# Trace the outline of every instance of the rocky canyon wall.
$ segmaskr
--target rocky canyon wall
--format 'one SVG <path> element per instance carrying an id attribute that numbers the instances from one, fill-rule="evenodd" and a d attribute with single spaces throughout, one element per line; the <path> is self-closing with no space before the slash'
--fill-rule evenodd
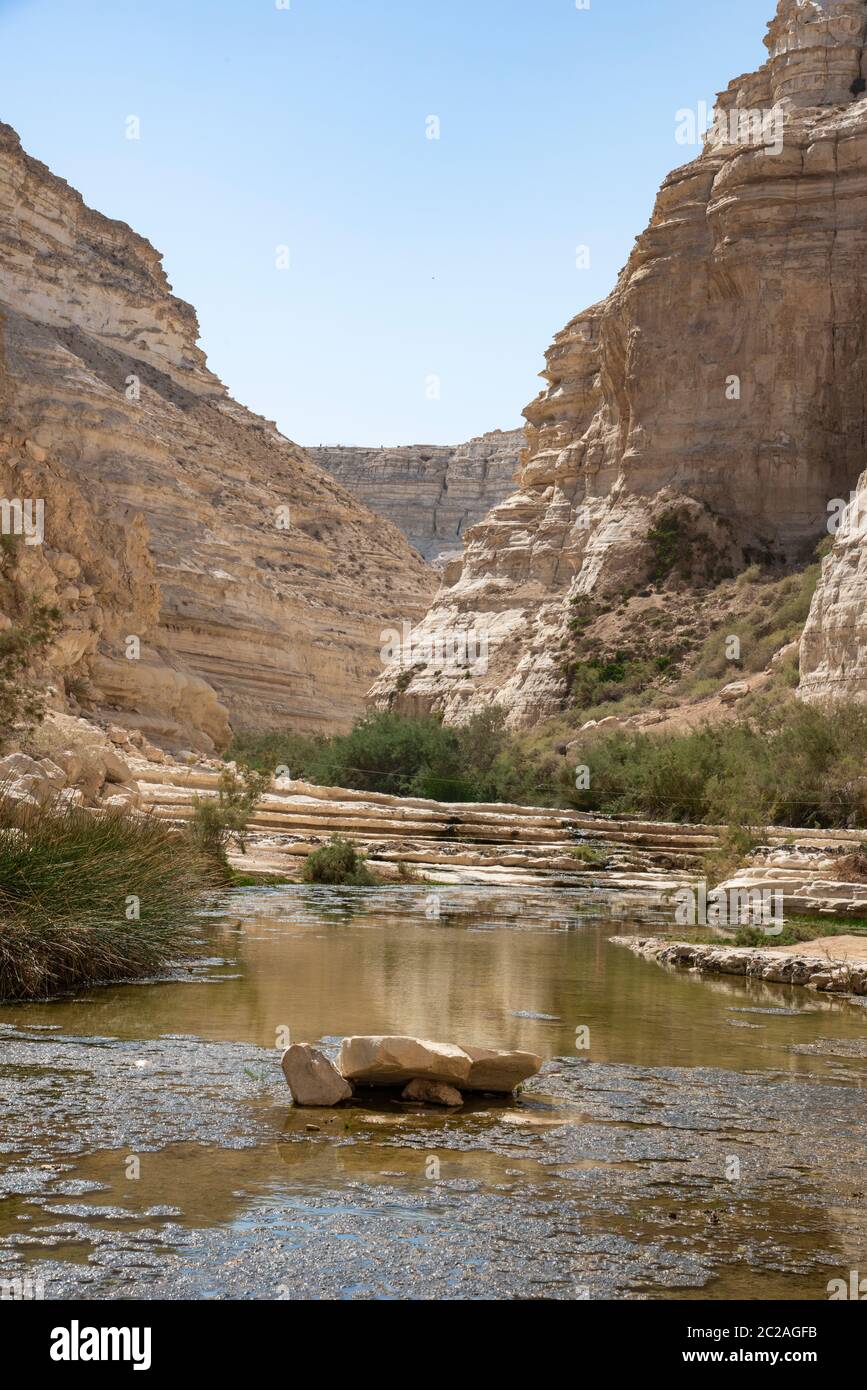
<path id="1" fill-rule="evenodd" d="M 669 582 L 701 584 L 757 561 L 785 565 L 804 561 L 825 532 L 831 499 L 848 496 L 866 462 L 867 100 L 864 93 L 866 9 L 861 0 L 781 0 L 765 41 L 770 58 L 758 71 L 735 80 L 718 100 L 714 124 L 700 155 L 664 180 L 651 218 L 609 298 L 575 317 L 557 337 L 546 357 L 546 390 L 527 408 L 528 446 L 516 490 L 466 534 L 463 568 L 454 567 L 411 644 L 410 670 L 395 664 L 373 689 L 378 704 L 439 710 L 455 721 L 495 700 L 506 706 L 513 727 L 560 709 L 568 694 L 561 653 L 574 600 L 605 604 L 656 583 L 660 536 L 673 535 L 690 560 Z M 845 654 L 852 644 L 852 614 L 863 615 L 867 570 L 861 549 L 841 543 L 826 569 L 804 645 L 802 668 L 805 694 L 845 688 Z M 442 632 L 484 635 L 488 656 L 475 667 L 426 659 Z M 856 683 L 865 690 L 866 663 L 860 657 Z"/>
<path id="2" fill-rule="evenodd" d="M 0 478 L 7 500 L 40 499 L 46 512 L 44 544 L 17 543 L 19 579 L 59 606 L 63 624 L 52 654 L 58 698 L 140 727 L 154 739 L 202 748 L 225 744 L 230 727 L 330 730 L 348 725 L 363 707 L 366 689 L 379 671 L 383 628 L 421 616 L 434 590 L 434 576 L 392 524 L 373 513 L 272 425 L 231 400 L 198 346 L 195 311 L 172 294 L 156 250 L 128 227 L 90 210 L 75 191 L 23 151 L 14 130 L 0 124 Z"/>
<path id="3" fill-rule="evenodd" d="M 439 569 L 462 554 L 465 531 L 511 493 L 525 439 L 524 430 L 493 431 L 459 446 L 414 446 L 374 449 L 334 447 L 307 448 L 311 457 L 372 509 L 394 522 L 424 559 Z"/>

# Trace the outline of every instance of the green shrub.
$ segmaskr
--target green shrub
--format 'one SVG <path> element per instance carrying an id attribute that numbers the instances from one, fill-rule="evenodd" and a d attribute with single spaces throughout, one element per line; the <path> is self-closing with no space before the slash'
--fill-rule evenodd
<path id="1" fill-rule="evenodd" d="M 41 722 L 44 716 L 44 694 L 31 675 L 33 663 L 46 652 L 59 627 L 60 614 L 58 609 L 32 600 L 25 604 L 11 626 L 0 634 L 0 744 L 7 740 L 14 729 L 19 732 Z"/>
<path id="2" fill-rule="evenodd" d="M 221 776 L 217 795 L 209 797 L 193 796 L 192 817 L 186 828 L 187 837 L 197 854 L 210 861 L 226 877 L 230 876 L 228 849 L 234 843 L 242 853 L 246 853 L 246 829 L 257 804 L 269 784 L 269 777 L 252 769 L 244 768 L 237 775 L 227 768 Z"/>
<path id="3" fill-rule="evenodd" d="M 387 711 L 371 713 L 358 722 L 349 733 L 319 740 L 309 748 L 303 775 L 315 784 L 452 802 L 550 800 L 553 793 L 552 761 L 530 757 L 505 726 L 505 712 L 495 705 L 475 714 L 464 726 L 446 727 L 435 716 L 409 716 Z M 276 750 L 287 751 L 296 735 L 281 734 L 264 736 L 246 735 L 235 740 L 234 757 L 252 767 L 273 766 Z"/>
<path id="4" fill-rule="evenodd" d="M 620 814 L 635 813 L 649 818 L 724 824 L 744 828 L 771 825 L 838 827 L 867 826 L 867 706 L 853 705 L 824 709 L 789 700 L 785 705 L 759 706 L 750 717 L 677 735 L 655 735 L 619 730 L 589 738 L 574 761 L 590 768 L 589 788 L 577 791 L 565 772 L 561 784 L 571 803 L 583 810 Z"/>
<path id="5" fill-rule="evenodd" d="M 236 734 L 226 754 L 226 758 L 265 774 L 276 776 L 279 769 L 288 769 L 287 775 L 300 780 L 310 780 L 327 740 L 321 735 L 305 735 L 282 732 Z"/>
<path id="6" fill-rule="evenodd" d="M 608 855 L 602 851 L 590 845 L 582 843 L 574 846 L 570 852 L 572 857 L 589 866 L 603 866 L 607 861 Z"/>
<path id="7" fill-rule="evenodd" d="M 377 885 L 378 880 L 367 867 L 365 859 L 352 842 L 335 834 L 328 843 L 308 856 L 305 862 L 302 876 L 305 883 L 364 887 Z"/>
<path id="8" fill-rule="evenodd" d="M 659 586 L 676 569 L 684 568 L 688 574 L 692 566 L 693 542 L 688 532 L 684 519 L 678 511 L 672 510 L 661 515 L 654 526 L 648 532 L 648 540 L 652 550 L 651 581 Z"/>
<path id="9" fill-rule="evenodd" d="M 572 697 L 575 705 L 588 718 L 598 709 L 623 702 L 627 697 L 641 694 L 667 670 L 673 659 L 670 655 L 662 663 L 634 658 L 623 652 L 617 652 L 611 658 L 599 657 L 573 663 L 570 674 Z"/>
<path id="10" fill-rule="evenodd" d="M 37 999 L 85 986 L 142 977 L 189 953 L 196 941 L 195 924 L 205 891 L 214 885 L 205 863 L 184 848 L 180 835 L 153 818 L 114 812 L 99 815 L 58 804 L 25 808 L 0 787 L 0 998 L 7 1000 Z"/>

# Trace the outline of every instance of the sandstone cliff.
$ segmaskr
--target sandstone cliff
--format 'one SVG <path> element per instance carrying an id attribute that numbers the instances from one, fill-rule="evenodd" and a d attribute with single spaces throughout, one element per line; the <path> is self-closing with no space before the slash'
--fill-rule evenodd
<path id="1" fill-rule="evenodd" d="M 781 0 L 765 41 L 770 58 L 757 72 L 738 79 L 720 96 L 714 125 L 700 156 L 665 179 L 650 220 L 609 298 L 570 321 L 547 353 L 546 388 L 527 410 L 528 445 L 516 491 L 467 533 L 462 571 L 452 571 L 411 646 L 424 654 L 441 631 L 486 633 L 488 660 L 474 672 L 412 657 L 413 674 L 393 668 L 373 689 L 378 703 L 441 709 L 451 720 L 498 699 L 516 726 L 559 708 L 568 694 L 559 653 L 573 600 L 609 603 L 619 594 L 655 587 L 660 544 L 675 535 L 683 561 L 667 582 L 699 586 L 756 560 L 783 566 L 804 560 L 824 532 L 830 500 L 847 495 L 865 464 L 867 136 L 864 47 L 867 12 L 861 0 Z M 852 615 L 863 613 L 863 555 L 844 544 L 827 567 L 804 648 L 804 688 L 825 691 L 838 679 L 843 652 L 852 641 Z"/>
<path id="2" fill-rule="evenodd" d="M 446 446 L 414 446 L 374 449 L 334 447 L 308 448 L 311 457 L 366 504 L 395 523 L 424 558 L 438 568 L 462 554 L 465 531 L 511 493 L 525 439 L 523 430 L 504 431 L 496 430 L 454 448 Z"/>
<path id="3" fill-rule="evenodd" d="M 23 151 L 12 128 L 0 125 L 0 479 L 6 499 L 41 499 L 45 505 L 45 544 L 18 544 L 22 583 L 31 581 L 63 610 L 63 626 L 53 657 L 60 702 L 74 691 L 90 713 L 118 714 L 163 742 L 208 747 L 225 743 L 229 727 L 329 729 L 347 725 L 363 706 L 365 690 L 378 672 L 382 628 L 420 616 L 433 593 L 434 579 L 395 527 L 370 512 L 270 424 L 231 400 L 198 346 L 194 309 L 172 295 L 157 251 L 129 228 L 89 209 L 75 191 Z"/>

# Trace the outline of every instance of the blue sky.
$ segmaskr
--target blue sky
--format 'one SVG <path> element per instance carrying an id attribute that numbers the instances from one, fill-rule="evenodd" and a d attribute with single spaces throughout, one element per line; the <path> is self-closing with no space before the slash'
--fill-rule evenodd
<path id="1" fill-rule="evenodd" d="M 196 305 L 209 362 L 237 397 L 303 444 L 456 443 L 487 430 L 519 426 L 552 336 L 574 313 L 607 294 L 649 216 L 661 177 L 695 153 L 677 144 L 675 112 L 704 100 L 765 59 L 762 40 L 776 0 L 591 0 L 590 10 L 577 10 L 574 0 L 292 0 L 288 9 L 262 0 L 0 0 L 1 118 L 17 129 L 27 149 L 80 190 L 92 207 L 128 222 L 160 248 L 175 292 Z M 590 269 L 576 268 L 576 246 L 590 247 Z M 141 139 L 127 139 L 127 117 L 139 117 Z M 289 269 L 277 269 L 277 247 L 289 247 Z M 439 117 L 440 139 L 427 139 L 429 116 Z"/>

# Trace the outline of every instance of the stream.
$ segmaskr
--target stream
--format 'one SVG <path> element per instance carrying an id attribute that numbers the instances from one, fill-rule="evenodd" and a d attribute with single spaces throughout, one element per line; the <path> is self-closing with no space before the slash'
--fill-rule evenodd
<path id="1" fill-rule="evenodd" d="M 207 925 L 208 955 L 177 976 L 40 1004 L 0 1007 L 0 1287 L 46 1298 L 366 1299 L 663 1298 L 826 1299 L 829 1280 L 867 1269 L 867 1003 L 735 977 L 710 978 L 659 968 L 608 942 L 611 935 L 652 930 L 659 918 L 577 890 L 473 887 L 437 888 L 439 917 L 431 917 L 429 886 L 353 890 L 293 886 L 235 891 Z M 538 1052 L 546 1065 L 515 1099 L 474 1098 L 459 1112 L 426 1110 L 385 1095 L 331 1111 L 294 1109 L 278 1061 L 287 1040 L 318 1043 L 333 1054 L 343 1034 L 395 1033 Z"/>

